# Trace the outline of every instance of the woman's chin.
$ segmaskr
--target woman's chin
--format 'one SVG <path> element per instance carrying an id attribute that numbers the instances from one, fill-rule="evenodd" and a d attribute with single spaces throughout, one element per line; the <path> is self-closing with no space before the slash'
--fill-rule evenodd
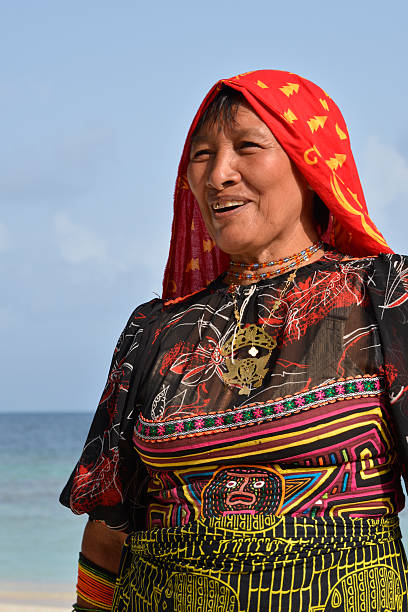
<path id="1" fill-rule="evenodd" d="M 216 242 L 217 245 L 220 250 L 232 257 L 236 257 L 242 255 L 251 257 L 251 253 L 254 248 L 254 242 L 249 241 L 246 235 L 245 240 L 237 238 L 221 239 L 217 239 Z"/>
<path id="2" fill-rule="evenodd" d="M 218 248 L 222 251 L 234 257 L 241 255 L 251 258 L 251 254 L 255 255 L 260 250 L 274 240 L 275 234 L 271 232 L 270 240 L 267 239 L 270 237 L 263 232 L 264 227 L 254 226 L 249 223 L 243 223 L 235 226 L 235 228 L 232 224 L 228 227 L 220 228 L 212 232 L 213 238 Z"/>

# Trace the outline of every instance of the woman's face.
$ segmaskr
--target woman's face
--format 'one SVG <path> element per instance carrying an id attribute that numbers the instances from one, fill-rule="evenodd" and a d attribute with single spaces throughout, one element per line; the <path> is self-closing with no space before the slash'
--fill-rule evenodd
<path id="1" fill-rule="evenodd" d="M 220 249 L 241 261 L 262 261 L 291 254 L 307 246 L 316 239 L 313 215 L 313 192 L 309 190 L 306 181 L 291 161 L 270 130 L 248 105 L 241 104 L 232 125 L 218 126 L 204 125 L 192 141 L 191 154 L 187 175 L 190 187 L 198 202 L 207 230 Z"/>

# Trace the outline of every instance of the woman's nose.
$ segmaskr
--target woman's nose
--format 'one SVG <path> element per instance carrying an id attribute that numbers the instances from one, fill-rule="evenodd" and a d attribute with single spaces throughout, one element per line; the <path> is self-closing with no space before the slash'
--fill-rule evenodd
<path id="1" fill-rule="evenodd" d="M 229 185 L 238 183 L 241 178 L 233 153 L 225 151 L 226 152 L 219 152 L 215 155 L 209 168 L 207 180 L 207 185 L 212 188 L 218 191 Z"/>

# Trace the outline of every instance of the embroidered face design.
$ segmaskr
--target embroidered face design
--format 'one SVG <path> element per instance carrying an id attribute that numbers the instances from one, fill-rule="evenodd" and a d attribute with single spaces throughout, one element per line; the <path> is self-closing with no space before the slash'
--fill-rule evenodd
<path id="1" fill-rule="evenodd" d="M 272 351 L 276 346 L 276 340 L 268 334 L 259 326 L 252 324 L 238 330 L 224 345 L 221 350 L 221 354 L 225 357 L 225 363 L 227 370 L 223 375 L 223 379 L 228 385 L 240 387 L 239 394 L 248 394 L 252 388 L 260 387 L 268 370 L 267 365 Z"/>
<path id="2" fill-rule="evenodd" d="M 251 466 L 234 466 L 227 468 L 222 468 L 216 471 L 210 481 L 202 491 L 202 512 L 203 517 L 224 516 L 238 514 L 276 514 L 280 509 L 284 495 L 284 480 L 282 476 L 270 468 Z"/>

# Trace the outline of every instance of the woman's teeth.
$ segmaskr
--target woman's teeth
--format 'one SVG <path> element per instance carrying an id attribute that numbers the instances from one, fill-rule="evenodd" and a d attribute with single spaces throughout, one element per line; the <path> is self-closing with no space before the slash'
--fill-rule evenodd
<path id="1" fill-rule="evenodd" d="M 212 206 L 213 210 L 219 212 L 223 210 L 228 209 L 235 208 L 243 205 L 246 204 L 246 201 L 230 201 L 228 202 L 215 202 Z"/>

